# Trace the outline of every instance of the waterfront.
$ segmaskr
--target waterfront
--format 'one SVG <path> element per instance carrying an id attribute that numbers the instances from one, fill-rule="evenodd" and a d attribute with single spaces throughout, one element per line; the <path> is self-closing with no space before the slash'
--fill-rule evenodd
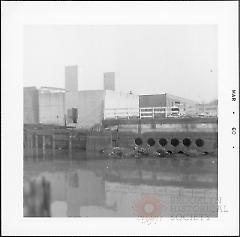
<path id="1" fill-rule="evenodd" d="M 157 217 L 217 217 L 217 157 L 207 156 L 197 158 L 181 156 L 169 158 L 150 158 L 150 157 L 138 159 L 116 159 L 97 154 L 89 154 L 82 152 L 69 157 L 67 153 L 54 157 L 29 157 L 24 159 L 24 186 L 32 179 L 36 179 L 43 176 L 50 184 L 50 216 L 55 217 L 135 217 L 142 216 L 148 218 L 150 214 Z"/>

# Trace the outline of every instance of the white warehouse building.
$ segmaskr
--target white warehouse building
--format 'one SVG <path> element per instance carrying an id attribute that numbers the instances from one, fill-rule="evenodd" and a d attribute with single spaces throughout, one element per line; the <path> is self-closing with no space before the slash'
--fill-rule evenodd
<path id="1" fill-rule="evenodd" d="M 119 115 L 119 111 L 123 110 L 123 114 L 128 114 L 128 116 L 138 116 L 139 100 L 139 96 L 131 93 L 127 93 L 115 91 L 115 74 L 112 72 L 104 73 L 104 89 L 100 90 L 90 90 L 78 91 L 78 88 L 71 86 L 72 84 L 77 85 L 78 78 L 76 72 L 73 78 L 73 73 L 70 73 L 70 70 L 67 66 L 66 69 L 70 74 L 69 78 L 66 72 L 65 76 L 66 84 L 70 86 L 66 88 L 65 101 L 65 110 L 68 125 L 73 125 L 77 127 L 88 128 L 101 124 L 102 120 L 107 118 L 111 118 L 115 117 L 114 111 L 117 110 Z M 76 71 L 76 68 L 70 67 L 75 71 Z"/>
<path id="2" fill-rule="evenodd" d="M 77 121 L 76 126 L 79 127 L 89 128 L 101 123 L 103 119 L 115 117 L 114 110 L 124 109 L 123 114 L 128 107 L 129 111 L 129 116 L 135 116 L 137 111 L 138 114 L 139 103 L 139 99 L 137 95 L 129 94 L 115 91 L 107 90 L 90 90 L 88 91 L 66 92 L 66 111 L 68 119 L 67 123 L 70 124 L 74 122 L 73 111 L 77 111 Z"/>
<path id="3" fill-rule="evenodd" d="M 73 65 L 65 67 L 65 89 L 49 87 L 42 87 L 38 89 L 34 87 L 24 88 L 24 124 L 39 124 L 67 125 L 82 128 L 90 128 L 96 125 L 100 125 L 103 119 L 116 117 L 115 111 L 117 111 L 118 117 L 121 113 L 130 116 L 138 115 L 139 101 L 139 97 L 131 93 L 127 93 L 115 91 L 115 72 L 107 72 L 103 74 L 103 89 L 97 90 L 78 90 L 78 65 Z"/>

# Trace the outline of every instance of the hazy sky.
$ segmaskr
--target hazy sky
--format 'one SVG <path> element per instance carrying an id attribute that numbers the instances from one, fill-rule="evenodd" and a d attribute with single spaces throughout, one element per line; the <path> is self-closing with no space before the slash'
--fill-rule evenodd
<path id="1" fill-rule="evenodd" d="M 131 90 L 135 93 L 142 94 L 169 93 L 195 100 L 202 101 L 208 101 L 217 98 L 217 27 L 209 25 L 147 25 L 143 26 L 129 25 L 121 25 L 117 26 L 26 26 L 24 32 L 24 86 L 48 86 L 64 88 L 64 69 L 65 65 L 79 65 L 79 90 L 92 89 L 103 89 L 103 72 L 111 71 L 115 71 L 116 90 L 127 91 Z"/>

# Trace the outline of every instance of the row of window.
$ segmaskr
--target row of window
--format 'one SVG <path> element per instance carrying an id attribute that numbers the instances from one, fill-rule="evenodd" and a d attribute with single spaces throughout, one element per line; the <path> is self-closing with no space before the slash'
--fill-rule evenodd
<path id="1" fill-rule="evenodd" d="M 184 138 L 182 142 L 184 146 L 188 147 L 192 144 L 192 140 L 188 138 Z M 171 145 L 175 147 L 179 145 L 180 143 L 179 139 L 175 138 L 172 138 L 170 141 Z M 195 140 L 195 144 L 199 147 L 202 147 L 204 144 L 204 140 L 203 140 L 199 138 Z M 162 138 L 158 141 L 161 146 L 166 146 L 168 144 L 168 140 L 164 138 Z M 149 138 L 147 141 L 147 143 L 149 146 L 153 146 L 157 143 L 156 142 L 153 138 Z M 140 138 L 136 138 L 135 140 L 135 144 L 139 146 L 143 144 L 143 140 Z"/>

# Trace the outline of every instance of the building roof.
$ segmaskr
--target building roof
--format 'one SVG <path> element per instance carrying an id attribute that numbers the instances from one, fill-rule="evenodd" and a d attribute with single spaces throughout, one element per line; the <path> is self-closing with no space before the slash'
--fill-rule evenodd
<path id="1" fill-rule="evenodd" d="M 142 94 L 138 96 L 162 96 L 166 95 L 164 96 L 169 97 L 173 99 L 177 99 L 183 101 L 185 101 L 189 103 L 195 104 L 199 103 L 199 102 L 192 100 L 182 97 L 177 96 L 167 93 L 161 93 L 157 94 Z"/>
<path id="2" fill-rule="evenodd" d="M 38 89 L 34 86 L 30 87 L 24 87 L 24 90 L 36 90 Z"/>

